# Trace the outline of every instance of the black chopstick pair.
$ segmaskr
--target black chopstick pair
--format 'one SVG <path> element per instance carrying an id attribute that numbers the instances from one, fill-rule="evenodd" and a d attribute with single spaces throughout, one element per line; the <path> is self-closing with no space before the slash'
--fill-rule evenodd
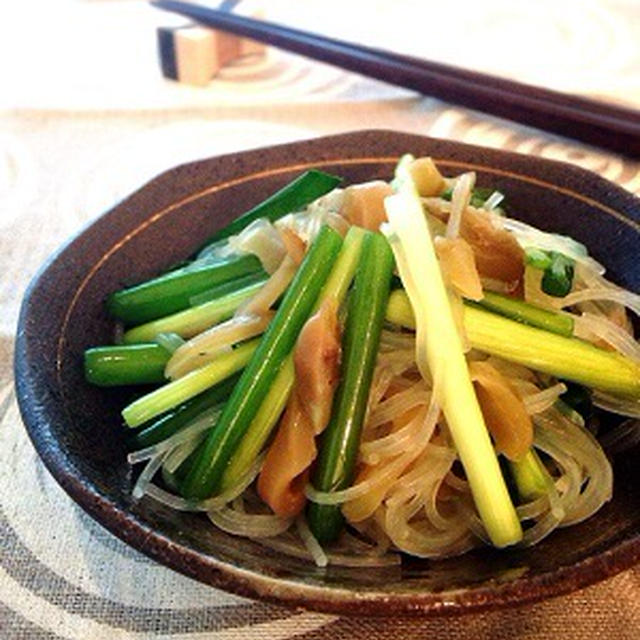
<path id="1" fill-rule="evenodd" d="M 538 87 L 379 49 L 351 43 L 308 32 L 231 13 L 223 9 L 218 9 L 172 0 L 158 0 L 151 3 L 157 7 L 186 16 L 208 26 L 250 38 L 355 72 L 450 102 L 571 138 L 633 157 L 640 157 L 640 111 Z"/>

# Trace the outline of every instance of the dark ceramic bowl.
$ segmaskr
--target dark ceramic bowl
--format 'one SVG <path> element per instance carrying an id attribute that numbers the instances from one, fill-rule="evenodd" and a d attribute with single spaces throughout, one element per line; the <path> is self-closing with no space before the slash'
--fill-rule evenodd
<path id="1" fill-rule="evenodd" d="M 503 190 L 517 216 L 542 228 L 570 235 L 589 246 L 595 258 L 606 264 L 611 278 L 628 289 L 640 291 L 640 202 L 620 188 L 582 169 L 541 159 L 388 131 L 369 131 L 342 135 L 224 156 L 177 167 L 156 178 L 90 226 L 55 255 L 31 284 L 23 303 L 16 346 L 16 382 L 21 411 L 31 439 L 50 472 L 76 502 L 107 529 L 143 553 L 191 577 L 241 595 L 329 612 L 375 615 L 433 615 L 470 612 L 539 600 L 574 590 L 614 574 L 640 561 L 640 520 L 640 468 L 630 453 L 615 460 L 615 488 L 613 500 L 588 522 L 556 532 L 533 549 L 500 551 L 482 548 L 458 558 L 436 561 L 405 560 L 400 568 L 389 569 L 317 568 L 309 562 L 292 559 L 216 530 L 203 516 L 173 512 L 147 498 L 137 505 L 130 498 L 134 477 L 128 465 L 119 412 L 127 393 L 90 387 L 83 379 L 82 356 L 85 347 L 110 342 L 113 327 L 102 306 L 107 293 L 150 276 L 190 255 L 211 233 L 306 169 L 315 166 L 343 176 L 348 183 L 390 176 L 397 158 L 405 152 L 433 156 L 446 175 L 475 169 L 479 184 Z"/>

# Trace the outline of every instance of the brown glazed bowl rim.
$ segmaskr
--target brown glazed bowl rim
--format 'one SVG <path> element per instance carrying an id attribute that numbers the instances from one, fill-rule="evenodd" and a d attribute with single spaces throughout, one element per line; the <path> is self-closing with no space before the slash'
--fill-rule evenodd
<path id="1" fill-rule="evenodd" d="M 92 224 L 53 255 L 31 282 L 24 299 L 19 320 L 15 353 L 15 381 L 20 409 L 29 435 L 39 455 L 52 475 L 74 501 L 103 526 L 137 550 L 186 575 L 232 593 L 284 605 L 298 606 L 318 611 L 352 615 L 384 615 L 431 616 L 471 613 L 538 601 L 570 592 L 604 579 L 640 562 L 640 531 L 575 564 L 544 573 L 472 588 L 431 592 L 370 590 L 361 592 L 331 585 L 318 585 L 266 575 L 232 564 L 179 543 L 157 531 L 135 514 L 123 509 L 76 472 L 61 444 L 51 437 L 47 412 L 41 410 L 41 399 L 57 392 L 44 384 L 35 361 L 34 335 L 30 326 L 51 266 L 65 259 L 75 242 L 102 220 L 116 219 L 130 198 Z M 183 165 L 163 173 L 136 192 L 162 190 L 163 183 L 184 171 L 195 173 L 206 171 L 214 161 L 232 168 L 210 188 L 217 188 L 245 178 L 244 163 L 233 169 L 239 158 L 259 168 L 255 174 L 328 166 L 332 164 L 389 161 L 398 157 L 397 149 L 412 150 L 412 144 L 426 146 L 436 161 L 442 160 L 450 168 L 477 169 L 507 175 L 575 197 L 604 210 L 640 233 L 640 203 L 632 194 L 592 173 L 572 165 L 520 154 L 390 131 L 374 130 L 353 132 L 238 153 Z M 288 165 L 289 153 L 305 149 L 305 164 Z M 141 225 L 154 224 L 156 214 L 143 220 Z M 589 188 L 578 193 L 573 185 L 587 184 Z M 394 151 L 385 154 L 385 139 Z M 183 202 L 194 194 L 178 194 Z M 600 194 L 606 194 L 607 204 L 599 201 Z M 374 153 L 364 154 L 359 150 L 372 148 Z"/>

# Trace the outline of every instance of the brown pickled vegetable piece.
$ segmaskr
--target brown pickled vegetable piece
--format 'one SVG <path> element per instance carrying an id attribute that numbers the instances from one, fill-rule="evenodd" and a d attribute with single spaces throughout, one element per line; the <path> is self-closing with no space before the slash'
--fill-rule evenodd
<path id="1" fill-rule="evenodd" d="M 308 320 L 299 337 L 294 354 L 294 362 L 296 374 L 296 392 L 302 401 L 311 420 L 315 434 L 320 433 L 325 427 L 330 417 L 333 395 L 339 380 L 339 368 L 341 351 L 340 330 L 338 319 L 338 307 L 335 298 L 329 297 L 321 306 L 317 313 Z"/>
<path id="2" fill-rule="evenodd" d="M 291 229 L 287 227 L 280 227 L 278 230 L 286 251 L 287 253 L 297 265 L 300 265 L 306 252 L 307 246 L 303 239 Z"/>
<path id="3" fill-rule="evenodd" d="M 384 206 L 384 198 L 392 194 L 392 188 L 387 182 L 377 180 L 361 184 L 350 186 L 345 189 L 341 213 L 351 224 L 373 231 L 378 231 L 381 224 L 386 221 L 386 214 Z"/>
<path id="4" fill-rule="evenodd" d="M 531 448 L 533 440 L 533 425 L 530 417 L 519 394 L 510 384 L 508 380 L 491 365 L 485 362 L 475 361 L 470 363 L 469 368 L 471 377 L 486 425 L 493 438 L 497 450 L 511 460 L 519 460 Z"/>
<path id="5" fill-rule="evenodd" d="M 478 271 L 482 276 L 506 282 L 518 282 L 522 279 L 524 271 L 524 252 L 512 234 L 493 225 L 489 213 L 468 206 L 462 216 L 460 234 L 472 247 Z"/>
<path id="6" fill-rule="evenodd" d="M 290 399 L 274 440 L 270 446 L 258 479 L 257 488 L 261 499 L 270 506 L 274 513 L 282 517 L 291 517 L 296 515 L 303 509 L 306 499 L 304 493 L 310 466 L 317 454 L 313 429 L 309 419 L 297 395 L 293 394 Z"/>
<path id="7" fill-rule="evenodd" d="M 310 466 L 317 454 L 314 436 L 324 429 L 329 420 L 334 392 L 338 382 L 340 354 L 340 333 L 337 315 L 337 304 L 334 298 L 328 298 L 316 314 L 309 319 L 302 329 L 294 350 L 294 361 L 296 377 L 292 394 L 274 440 L 270 446 L 258 480 L 258 493 L 274 512 L 283 517 L 291 517 L 300 512 L 305 503 L 304 489 Z"/>
<path id="8" fill-rule="evenodd" d="M 436 237 L 434 244 L 444 278 L 458 293 L 471 300 L 479 300 L 483 298 L 482 284 L 478 272 L 473 251 L 470 245 L 462 238 L 451 239 L 440 237 Z"/>
<path id="9" fill-rule="evenodd" d="M 420 196 L 423 197 L 436 196 L 443 192 L 445 188 L 445 181 L 433 161 L 430 157 L 421 157 L 412 161 L 409 166 L 409 171 Z"/>

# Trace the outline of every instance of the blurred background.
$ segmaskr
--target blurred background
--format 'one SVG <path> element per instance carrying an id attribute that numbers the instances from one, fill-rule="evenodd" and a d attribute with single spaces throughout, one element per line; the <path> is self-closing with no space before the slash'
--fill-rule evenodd
<path id="1" fill-rule="evenodd" d="M 0 636 L 9 638 L 72 637 L 84 638 L 193 637 L 195 619 L 199 637 L 247 638 L 248 630 L 228 631 L 229 611 L 240 611 L 255 637 L 317 637 L 322 628 L 333 637 L 349 637 L 361 630 L 327 615 L 286 613 L 274 607 L 248 605 L 242 599 L 218 593 L 151 563 L 93 524 L 62 492 L 39 463 L 24 432 L 11 395 L 11 358 L 19 305 L 26 286 L 45 258 L 68 238 L 156 174 L 181 162 L 255 147 L 357 129 L 383 128 L 435 136 L 565 160 L 589 168 L 636 193 L 640 193 L 640 166 L 634 161 L 559 137 L 462 108 L 275 49 L 230 62 L 202 87 L 163 78 L 158 58 L 156 28 L 185 23 L 140 0 L 25 0 L 5 4 L 0 26 L 0 296 L 0 620 Z M 251 1 L 247 11 L 260 10 L 267 19 L 349 40 L 640 108 L 640 1 L 634 0 L 460 0 L 456 2 L 356 0 Z M 571 601 L 584 611 L 582 634 L 597 633 L 607 616 L 616 616 L 624 628 L 625 603 L 637 600 L 640 580 L 629 571 Z M 520 638 L 539 637 L 536 630 L 562 629 L 564 598 L 531 609 L 526 620 L 508 622 Z M 497 620 L 488 616 L 473 623 L 477 634 L 489 630 Z M 403 626 L 404 637 L 418 637 L 418 627 Z M 378 637 L 394 637 L 399 628 L 390 627 Z M 637 637 L 630 618 L 627 638 Z"/>

